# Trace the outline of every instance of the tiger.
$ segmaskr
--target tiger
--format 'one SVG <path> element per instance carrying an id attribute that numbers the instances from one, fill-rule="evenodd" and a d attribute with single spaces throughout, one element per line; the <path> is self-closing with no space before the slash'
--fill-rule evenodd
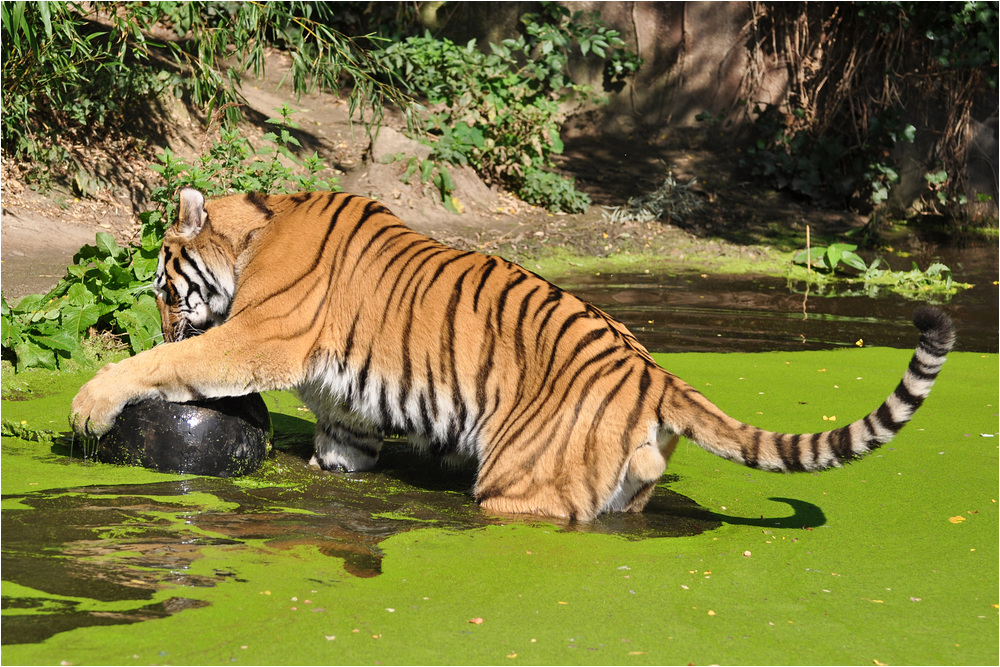
<path id="1" fill-rule="evenodd" d="M 452 248 L 409 228 L 379 201 L 341 192 L 234 195 L 208 201 L 197 189 L 179 191 L 179 217 L 165 232 L 153 288 L 161 315 L 164 342 L 131 358 L 104 366 L 74 397 L 70 419 L 74 432 L 93 439 L 107 431 L 125 405 L 153 398 L 182 402 L 293 388 L 316 419 L 312 466 L 331 472 L 370 471 L 376 466 L 385 433 L 405 433 L 410 445 L 445 462 L 474 464 L 473 498 L 488 514 L 532 514 L 585 522 L 604 512 L 639 512 L 646 506 L 682 435 L 711 453 L 752 468 L 774 471 L 809 471 L 841 466 L 893 439 L 926 398 L 955 340 L 952 322 L 940 309 L 919 307 L 912 320 L 920 333 L 918 345 L 898 387 L 878 408 L 851 424 L 821 433 L 801 435 L 765 431 L 730 417 L 689 384 L 659 366 L 631 332 L 614 318 L 518 265 L 496 256 Z"/>

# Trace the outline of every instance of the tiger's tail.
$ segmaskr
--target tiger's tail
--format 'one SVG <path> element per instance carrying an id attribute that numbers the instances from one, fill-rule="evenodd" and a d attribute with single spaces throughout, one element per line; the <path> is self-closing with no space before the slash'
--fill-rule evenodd
<path id="1" fill-rule="evenodd" d="M 749 467 L 777 471 L 808 471 L 840 466 L 890 441 L 909 420 L 928 395 L 955 340 L 953 325 L 947 315 L 935 308 L 923 307 L 914 312 L 913 324 L 921 331 L 920 340 L 902 380 L 891 395 L 873 412 L 844 427 L 821 433 L 799 435 L 765 431 L 728 417 L 695 390 L 681 391 L 682 396 L 666 397 L 661 409 L 661 423 L 711 452 Z M 672 424 L 669 404 L 685 400 L 700 404 L 701 410 L 677 410 L 676 414 L 694 414 L 690 421 Z"/>

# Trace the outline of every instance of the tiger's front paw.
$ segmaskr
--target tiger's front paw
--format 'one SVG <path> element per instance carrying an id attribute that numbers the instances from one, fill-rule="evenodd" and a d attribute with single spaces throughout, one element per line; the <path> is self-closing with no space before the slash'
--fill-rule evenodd
<path id="1" fill-rule="evenodd" d="M 81 388 L 73 400 L 70 418 L 70 423 L 74 431 L 82 436 L 100 437 L 110 429 L 116 418 L 131 398 L 127 383 L 120 377 L 115 364 L 109 364 L 98 372 L 98 374 Z"/>

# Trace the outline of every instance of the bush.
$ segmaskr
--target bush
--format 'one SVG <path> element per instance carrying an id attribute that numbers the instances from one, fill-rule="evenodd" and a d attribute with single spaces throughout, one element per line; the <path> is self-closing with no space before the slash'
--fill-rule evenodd
<path id="1" fill-rule="evenodd" d="M 433 149 L 431 160 L 470 165 L 489 181 L 505 185 L 527 201 L 555 210 L 574 212 L 584 210 L 590 199 L 576 190 L 572 182 L 552 172 L 552 156 L 562 151 L 559 129 L 562 121 L 561 102 L 595 95 L 589 88 L 572 83 L 566 66 L 571 52 L 577 48 L 582 55 L 606 59 L 606 69 L 619 77 L 635 71 L 640 62 L 616 32 L 603 25 L 596 11 L 588 16 L 553 3 L 543 3 L 541 13 L 522 16 L 523 35 L 489 46 L 489 53 L 480 52 L 474 40 L 462 45 L 428 35 L 412 37 L 384 48 L 374 56 L 412 93 L 423 96 L 431 110 L 423 110 L 420 123 Z"/>
<path id="2" fill-rule="evenodd" d="M 329 27 L 337 8 L 331 3 L 292 2 L 272 3 L 187 2 L 123 3 L 35 2 L 16 1 L 0 5 L 4 37 L 0 44 L 3 78 L 0 110 L 3 114 L 2 138 L 7 156 L 36 163 L 35 177 L 66 162 L 72 143 L 87 143 L 128 130 L 137 117 L 151 116 L 134 112 L 171 90 L 210 116 L 214 110 L 224 110 L 229 122 L 240 120 L 240 73 L 263 74 L 265 49 L 276 45 L 291 53 L 290 87 L 297 94 L 317 85 L 338 87 L 344 77 L 351 78 L 351 113 L 367 107 L 367 121 L 378 122 L 385 99 L 405 106 L 405 98 L 378 80 L 377 65 L 348 37 Z M 223 71 L 217 66 L 224 58 L 228 64 Z M 152 33 L 169 36 L 154 40 Z"/>

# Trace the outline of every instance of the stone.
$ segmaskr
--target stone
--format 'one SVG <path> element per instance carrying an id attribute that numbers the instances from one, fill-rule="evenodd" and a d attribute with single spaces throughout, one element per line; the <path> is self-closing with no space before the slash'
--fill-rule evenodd
<path id="1" fill-rule="evenodd" d="M 259 393 L 251 395 L 185 403 L 175 403 L 154 399 L 127 406 L 118 417 L 112 427 L 99 441 L 97 460 L 107 463 L 140 466 L 164 472 L 230 477 L 246 475 L 258 469 L 265 459 L 272 432 L 269 413 Z"/>

